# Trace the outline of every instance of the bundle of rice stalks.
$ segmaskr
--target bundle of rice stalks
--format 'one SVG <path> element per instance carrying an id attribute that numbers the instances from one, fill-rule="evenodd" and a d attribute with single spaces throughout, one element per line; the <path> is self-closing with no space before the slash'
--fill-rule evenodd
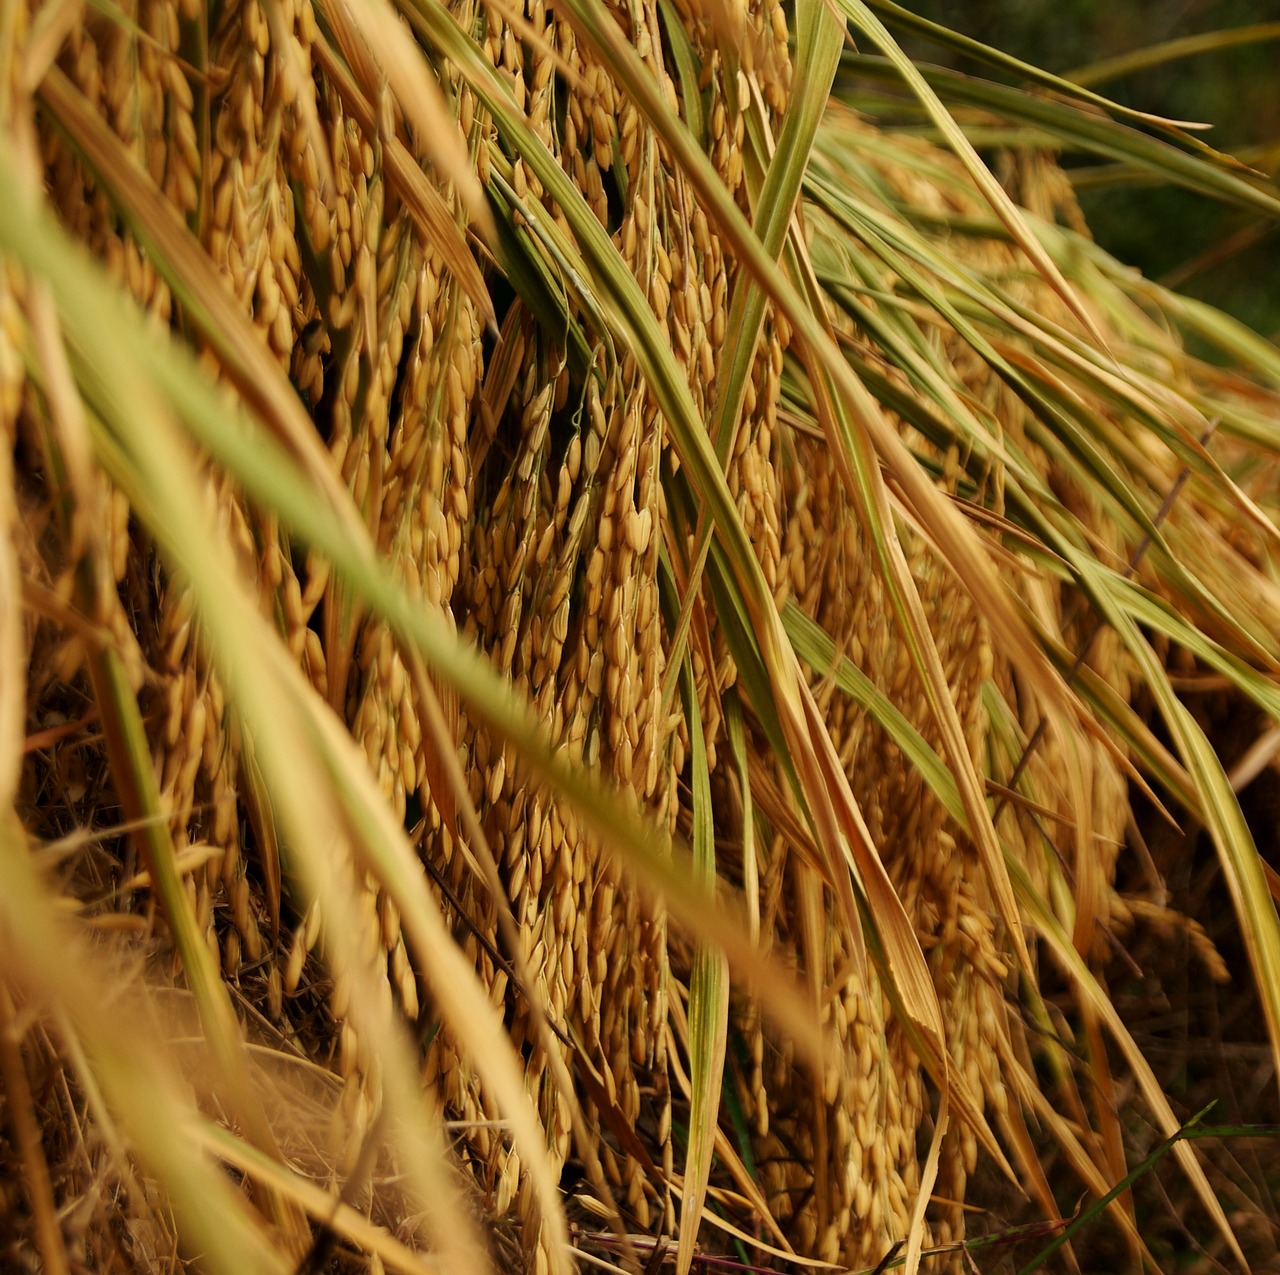
<path id="1" fill-rule="evenodd" d="M 965 1269 L 966 1193 L 980 1162 L 1055 1221 L 1080 1188 L 1102 1201 L 1138 1261 L 1142 1219 L 1118 1186 L 1146 1151 L 1127 1142 L 1117 1094 L 1130 1087 L 1208 1212 L 1203 1241 L 1246 1259 L 1170 1100 L 1109 997 L 1106 976 L 1135 912 L 1177 926 L 1161 901 L 1115 889 L 1135 792 L 1209 832 L 1232 892 L 1263 1018 L 1280 1046 L 1280 933 L 1261 862 L 1220 762 L 1167 675 L 1188 661 L 1280 717 L 1272 492 L 1280 363 L 1272 347 L 1127 272 L 1088 243 L 1062 172 L 1042 150 L 1019 153 L 998 185 L 943 102 L 859 0 L 800 2 L 791 38 L 782 6 L 432 4 L 431 0 L 140 0 L 129 7 L 15 3 L 0 23 L 0 420 L 4 421 L 0 921 L 5 1260 L 65 1270 L 483 1269 L 676 1264 L 729 1250 L 747 1265 L 873 1265 L 902 1246 L 908 1268 Z M 1163 123 L 1159 142 L 1083 94 L 1040 98 L 1056 123 L 1275 215 L 1276 193 Z M 950 149 L 830 103 L 847 19 L 883 47 Z M 1222 346 L 1239 372 L 1188 354 L 1183 332 Z"/>

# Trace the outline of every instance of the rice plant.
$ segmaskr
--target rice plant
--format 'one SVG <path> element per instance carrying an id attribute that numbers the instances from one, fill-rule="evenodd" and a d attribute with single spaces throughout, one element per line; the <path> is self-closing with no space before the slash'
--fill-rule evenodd
<path id="1" fill-rule="evenodd" d="M 1151 284 L 1092 245 L 1055 151 L 1075 147 L 1276 217 L 1280 191 L 1195 133 L 983 49 L 1009 85 L 917 67 L 881 22 L 920 23 L 882 0 L 721 5 L 365 0 L 17 0 L 0 8 L 0 405 L 4 531 L 0 541 L 0 1245 L 13 1269 L 231 1272 L 743 1269 L 948 1270 L 1168 1262 L 1136 1187 L 1150 1173 L 1200 1209 L 1191 1227 L 1204 1260 L 1263 1270 L 1276 1253 L 1269 1212 L 1201 1149 L 1206 1129 L 1142 1047 L 1122 984 L 1162 942 L 1184 944 L 1197 980 L 1229 977 L 1280 1060 L 1280 892 L 1236 796 L 1280 746 L 1280 593 L 1275 570 L 1280 354 L 1226 317 Z M 1170 902 L 1154 831 L 1204 829 L 1178 843 L 1185 862 L 1215 862 L 1236 912 L 1229 953 Z M 1258 737 L 1230 775 L 1197 694 L 1207 685 Z"/>

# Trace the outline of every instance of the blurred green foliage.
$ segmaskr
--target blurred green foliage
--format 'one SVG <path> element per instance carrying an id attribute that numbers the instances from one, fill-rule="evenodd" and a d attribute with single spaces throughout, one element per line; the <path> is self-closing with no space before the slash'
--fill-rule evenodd
<path id="1" fill-rule="evenodd" d="M 1157 278 L 1224 309 L 1275 340 L 1280 334 L 1280 230 L 1246 214 L 1178 189 L 1104 180 L 1105 172 L 1091 160 L 1066 156 L 1063 163 L 1078 170 L 1080 200 L 1096 238 L 1112 253 Z M 1173 39 L 1280 19 L 1273 0 L 903 0 L 913 11 L 1049 70 L 1064 74 L 1110 57 Z M 1219 149 L 1242 157 L 1274 177 L 1280 162 L 1280 94 L 1277 90 L 1280 42 L 1272 41 L 1184 58 L 1094 86 L 1119 102 L 1170 117 L 1213 124 L 1204 139 Z M 993 72 L 919 40 L 902 39 L 912 56 L 987 77 Z"/>

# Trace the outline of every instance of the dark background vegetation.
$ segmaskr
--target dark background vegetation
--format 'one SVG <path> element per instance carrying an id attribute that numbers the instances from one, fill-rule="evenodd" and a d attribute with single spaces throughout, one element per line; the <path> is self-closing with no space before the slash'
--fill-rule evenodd
<path id="1" fill-rule="evenodd" d="M 1104 172 L 1091 158 L 1065 155 L 1062 162 L 1080 172 L 1079 196 L 1097 240 L 1115 255 L 1155 278 L 1228 311 L 1274 340 L 1280 335 L 1280 234 L 1253 215 L 1174 188 L 1100 182 Z M 1280 0 L 899 0 L 914 12 L 1049 70 L 1062 74 L 1122 53 L 1186 36 L 1280 20 Z M 1213 124 L 1205 140 L 1274 176 L 1280 160 L 1280 41 L 1273 41 L 1196 55 L 1097 86 L 1098 91 L 1125 104 L 1173 118 Z M 991 77 L 992 70 L 966 63 L 936 46 L 904 37 L 903 44 L 915 58 Z"/>

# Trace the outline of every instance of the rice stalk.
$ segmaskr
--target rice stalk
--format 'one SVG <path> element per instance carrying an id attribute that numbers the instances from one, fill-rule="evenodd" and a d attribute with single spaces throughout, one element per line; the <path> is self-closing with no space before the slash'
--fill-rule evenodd
<path id="1" fill-rule="evenodd" d="M 5 910 L 0 971 L 25 1034 L 6 1055 L 5 1107 L 30 1205 L 4 1195 L 15 1233 L 49 1259 L 146 1270 L 164 1249 L 217 1269 L 280 1268 L 290 1250 L 368 1267 L 563 1270 L 582 1252 L 643 1259 L 670 1236 L 681 1269 L 733 1237 L 750 1252 L 870 1267 L 892 1251 L 961 1264 L 972 1184 L 1020 1180 L 1046 1218 L 1082 1183 L 1140 1255 L 1144 1204 L 1119 1192 L 1142 1157 L 1113 1094 L 1133 1081 L 1238 1263 L 1246 1255 L 1151 1063 L 1106 988 L 1115 953 L 1139 925 L 1182 927 L 1211 971 L 1226 964 L 1191 920 L 1121 892 L 1133 790 L 1204 822 L 1227 878 L 1271 1039 L 1279 1039 L 1277 927 L 1264 866 L 1215 750 L 1173 689 L 1190 660 L 1275 717 L 1275 352 L 1213 313 L 1137 279 L 1091 246 L 1062 172 L 1015 130 L 1029 127 L 1272 215 L 1276 193 L 1185 131 L 1001 61 L 1056 97 L 911 68 L 874 15 L 908 21 L 892 4 L 853 5 L 961 159 L 828 100 L 883 64 L 840 54 L 843 25 L 826 6 L 800 6 L 794 63 L 782 6 L 435 5 L 374 0 L 139 0 L 124 7 L 9 6 L 0 33 L 4 174 L 22 199 L 0 217 L 0 420 L 5 432 L 0 757 L 13 905 Z M 116 992 L 143 1016 L 169 1139 L 105 1026 L 89 952 L 107 957 Z M 998 184 L 971 149 L 976 105 L 1016 143 Z M 1176 330 L 1213 339 L 1243 370 L 1208 366 L 1186 350 Z M 121 1208 L 86 1202 L 94 1172 L 130 1186 Z M 215 1059 L 235 1073 L 240 1133 L 211 1078 Z M 64 1058 L 72 1081 L 22 1091 L 14 1065 L 51 1074 Z M 193 1059 L 199 1101 L 173 1086 L 177 1057 Z M 1046 954 L 1066 973 L 1069 994 L 1040 979 Z M 607 1244 L 578 1223 L 604 1215 L 615 1230 Z M 1147 695 L 1167 735 L 1134 708 Z"/>

